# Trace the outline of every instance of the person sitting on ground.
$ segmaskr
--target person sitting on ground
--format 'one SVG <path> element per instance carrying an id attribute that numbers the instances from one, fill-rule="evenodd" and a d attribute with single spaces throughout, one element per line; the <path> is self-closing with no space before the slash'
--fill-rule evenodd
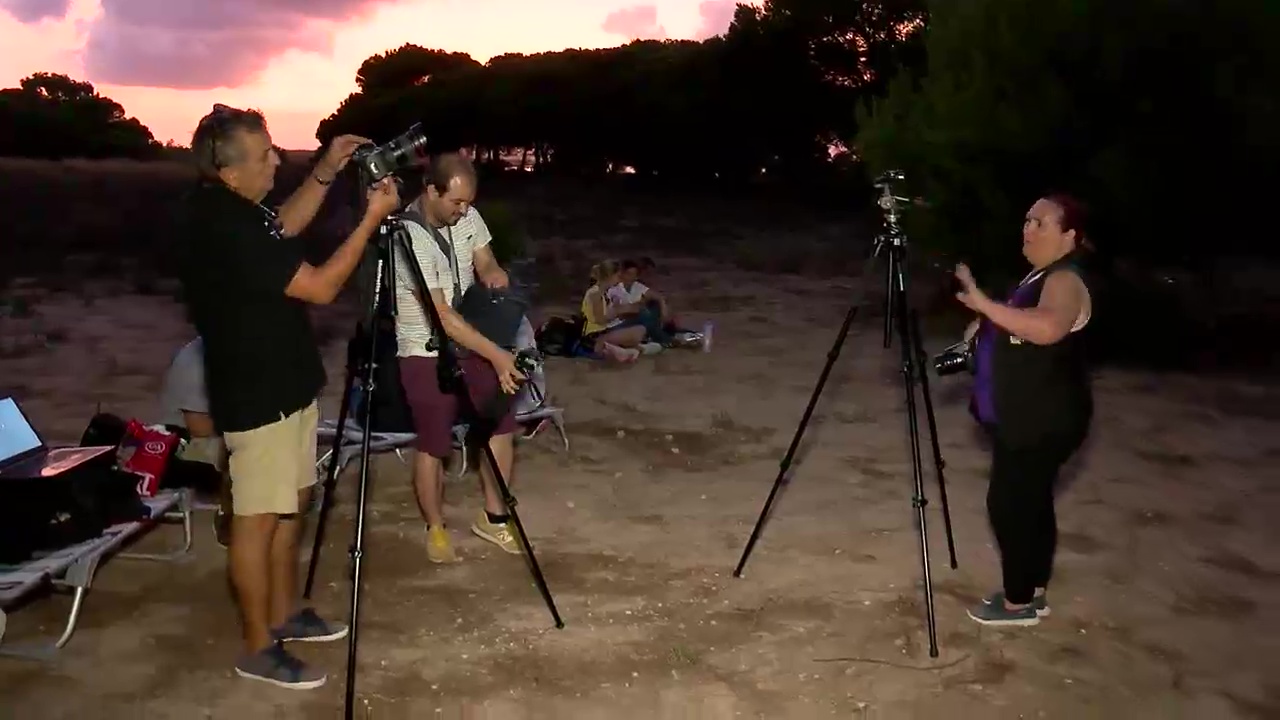
<path id="1" fill-rule="evenodd" d="M 620 264 L 613 260 L 604 260 L 591 268 L 592 285 L 586 290 L 581 305 L 582 313 L 585 321 L 580 342 L 582 347 L 605 359 L 627 363 L 636 361 L 640 353 L 639 346 L 645 341 L 646 329 L 639 325 L 624 326 L 624 322 L 619 312 L 621 308 L 610 301 L 607 290 L 620 282 Z"/>
<path id="2" fill-rule="evenodd" d="M 176 456 L 183 460 L 206 463 L 214 467 L 221 475 L 217 493 L 217 508 L 214 519 L 214 531 L 217 542 L 226 549 L 230 535 L 231 503 L 230 483 L 227 477 L 227 451 L 221 435 L 216 429 L 209 411 L 205 382 L 203 338 L 196 337 L 181 348 L 174 357 L 164 377 L 161 398 L 164 425 L 176 429 L 184 439 Z"/>
<path id="3" fill-rule="evenodd" d="M 700 345 L 701 334 L 698 330 L 683 326 L 680 319 L 672 308 L 670 298 L 665 294 L 659 295 L 653 288 L 662 284 L 661 278 L 656 276 L 657 265 L 652 258 L 645 256 L 637 259 L 636 282 L 647 287 L 648 296 L 661 299 L 660 303 L 650 300 L 647 305 L 660 313 L 664 332 L 675 338 L 675 344 L 679 346 Z M 624 280 L 630 275 L 624 272 Z"/>
<path id="4" fill-rule="evenodd" d="M 667 314 L 667 306 L 663 296 L 639 281 L 640 261 L 627 259 L 620 264 L 620 282 L 610 286 L 607 291 L 607 298 L 619 316 L 623 318 L 622 326 L 639 325 L 646 329 L 646 339 L 668 347 L 672 341 L 671 335 L 663 327 Z"/>

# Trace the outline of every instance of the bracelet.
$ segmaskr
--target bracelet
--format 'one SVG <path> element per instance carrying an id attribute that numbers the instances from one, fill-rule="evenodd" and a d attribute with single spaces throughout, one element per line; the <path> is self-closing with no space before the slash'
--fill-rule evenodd
<path id="1" fill-rule="evenodd" d="M 329 186 L 333 181 L 332 179 L 328 180 L 324 180 L 320 178 L 317 174 L 313 173 L 311 177 L 319 184 L 323 186 Z"/>

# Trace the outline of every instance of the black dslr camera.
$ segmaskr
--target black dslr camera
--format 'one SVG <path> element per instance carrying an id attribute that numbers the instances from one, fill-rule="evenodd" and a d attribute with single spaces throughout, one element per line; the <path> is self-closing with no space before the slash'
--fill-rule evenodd
<path id="1" fill-rule="evenodd" d="M 527 378 L 532 378 L 535 372 L 541 370 L 544 360 L 541 352 L 534 348 L 531 348 L 517 351 L 514 356 L 516 368 Z"/>
<path id="2" fill-rule="evenodd" d="M 932 359 L 936 375 L 943 377 L 955 374 L 964 371 L 970 373 L 974 372 L 974 341 L 962 341 L 944 349 Z"/>
<path id="3" fill-rule="evenodd" d="M 371 143 L 358 147 L 352 155 L 351 163 L 357 167 L 364 184 L 370 186 L 395 173 L 412 165 L 414 161 L 426 155 L 427 136 L 422 132 L 420 123 L 416 123 L 403 134 L 380 146 Z"/>

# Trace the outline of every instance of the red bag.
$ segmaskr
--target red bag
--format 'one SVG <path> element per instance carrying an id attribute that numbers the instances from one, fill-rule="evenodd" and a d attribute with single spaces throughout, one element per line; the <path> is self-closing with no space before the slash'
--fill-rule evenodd
<path id="1" fill-rule="evenodd" d="M 137 490 L 140 497 L 153 497 L 158 490 L 168 462 L 179 439 L 177 435 L 162 428 L 145 426 L 134 418 L 127 423 L 125 435 L 118 449 L 118 464 L 120 469 L 139 475 Z"/>

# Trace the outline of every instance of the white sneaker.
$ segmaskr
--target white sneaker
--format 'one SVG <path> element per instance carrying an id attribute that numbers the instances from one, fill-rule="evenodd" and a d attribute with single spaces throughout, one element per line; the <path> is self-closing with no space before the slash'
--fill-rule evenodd
<path id="1" fill-rule="evenodd" d="M 662 352 L 664 348 L 661 344 L 653 342 L 642 343 L 639 348 L 642 355 L 654 355 Z"/>

